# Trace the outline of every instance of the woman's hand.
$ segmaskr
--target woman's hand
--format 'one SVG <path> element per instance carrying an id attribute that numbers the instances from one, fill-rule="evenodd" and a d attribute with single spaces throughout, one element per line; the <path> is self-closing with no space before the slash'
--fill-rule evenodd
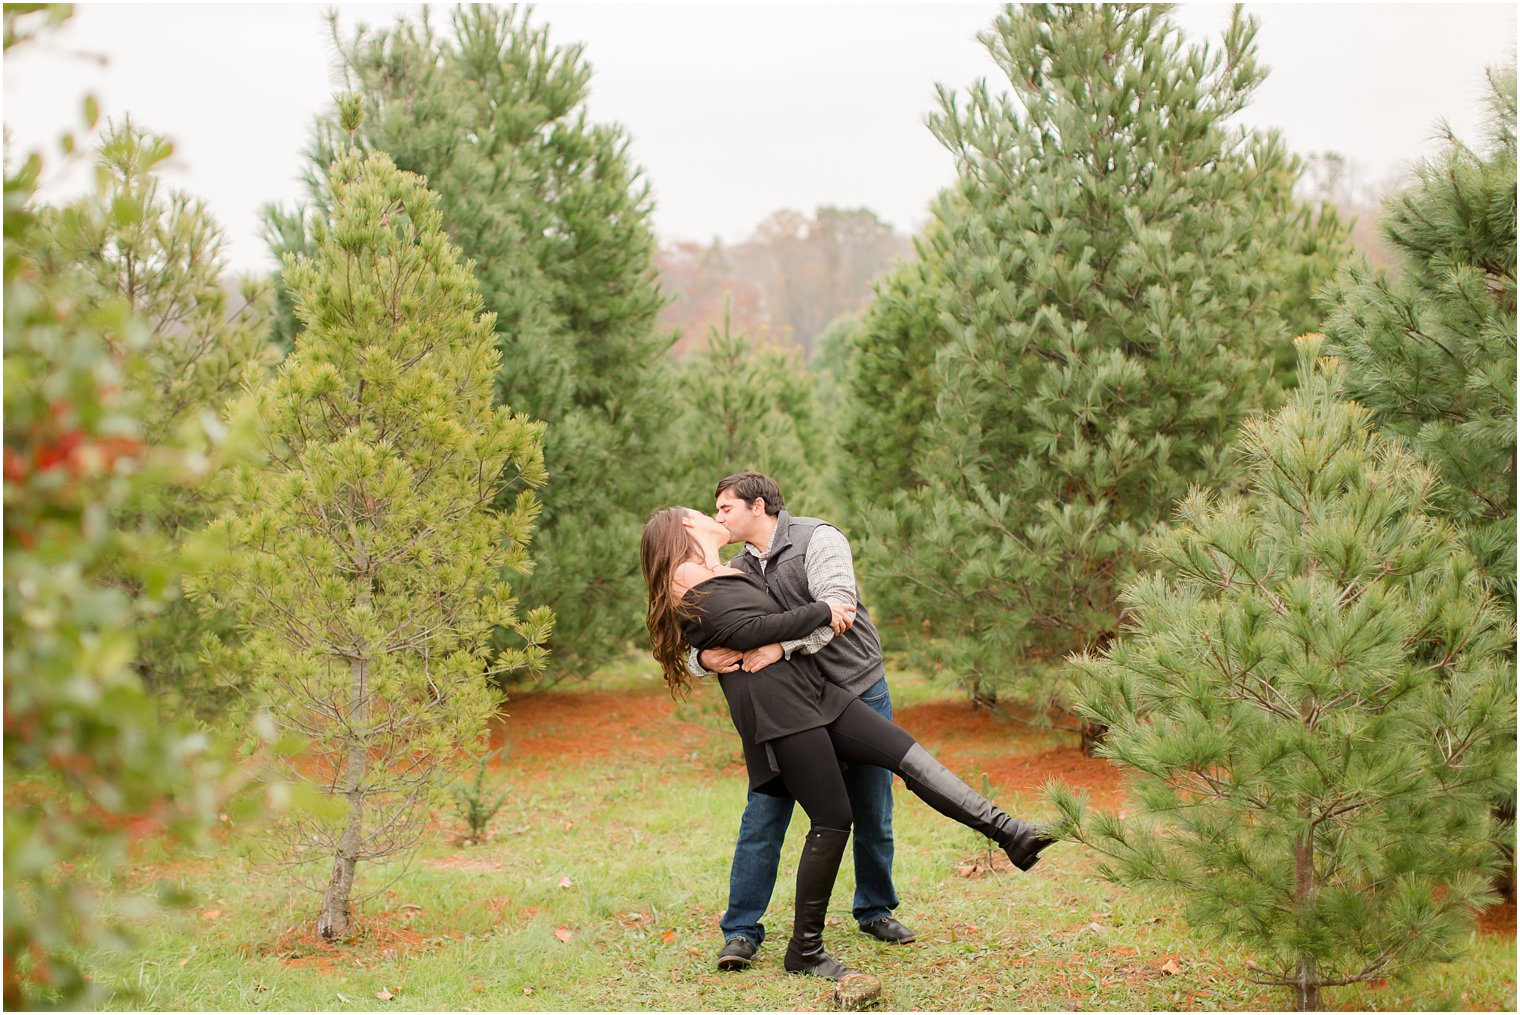
<path id="1" fill-rule="evenodd" d="M 743 655 L 742 669 L 746 672 L 753 673 L 760 671 L 783 657 L 784 651 L 779 643 L 774 643 L 747 651 Z"/>
<path id="2" fill-rule="evenodd" d="M 857 608 L 854 604 L 843 606 L 830 602 L 831 617 L 830 625 L 836 635 L 842 634 L 852 626 Z"/>

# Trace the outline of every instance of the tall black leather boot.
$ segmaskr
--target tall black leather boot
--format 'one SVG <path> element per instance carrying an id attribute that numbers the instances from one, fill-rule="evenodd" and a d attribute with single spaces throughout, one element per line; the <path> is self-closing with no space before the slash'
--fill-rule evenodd
<path id="1" fill-rule="evenodd" d="M 1056 841 L 1045 836 L 1038 827 L 1011 817 L 988 801 L 915 743 L 903 758 L 900 772 L 908 788 L 937 811 L 993 839 L 1005 852 L 1012 863 L 1022 871 L 1028 871 L 1039 859 L 1039 852 Z"/>
<path id="2" fill-rule="evenodd" d="M 788 972 L 813 975 L 839 980 L 856 972 L 830 957 L 825 950 L 822 938 L 829 901 L 850 831 L 813 826 L 809 831 L 805 841 L 796 879 L 796 901 L 793 934 L 784 957 L 784 965 Z"/>

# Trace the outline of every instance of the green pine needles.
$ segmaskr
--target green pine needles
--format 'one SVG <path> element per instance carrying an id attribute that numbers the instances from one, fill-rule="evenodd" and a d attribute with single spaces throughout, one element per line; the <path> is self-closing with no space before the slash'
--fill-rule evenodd
<path id="1" fill-rule="evenodd" d="M 312 257 L 287 259 L 284 275 L 303 331 L 277 377 L 250 392 L 247 408 L 260 422 L 267 465 L 241 471 L 230 508 L 214 527 L 235 553 L 195 586 L 209 607 L 235 610 L 248 638 L 238 657 L 251 677 L 252 697 L 285 730 L 303 737 L 308 749 L 288 765 L 288 777 L 319 786 L 341 806 L 309 810 L 284 823 L 286 856 L 297 865 L 328 865 L 319 932 L 330 939 L 347 933 L 356 864 L 409 853 L 421 830 L 437 772 L 457 746 L 478 739 L 498 700 L 488 676 L 505 669 L 541 669 L 552 619 L 544 609 L 521 618 L 499 572 L 528 569 L 527 545 L 538 505 L 532 490 L 545 482 L 541 425 L 491 404 L 498 361 L 493 328 L 468 266 L 447 239 L 435 197 L 417 176 L 399 171 L 384 154 L 359 155 L 351 149 L 331 166 L 328 219 L 316 222 Z M 512 629 L 522 644 L 492 658 L 492 628 Z M 518 487 L 514 508 L 499 513 L 490 506 L 502 484 Z"/>
<path id="2" fill-rule="evenodd" d="M 1396 974 L 1419 962 L 1450 959 L 1465 939 L 1497 858 L 1489 802 L 1514 777 L 1515 696 L 1510 658 L 1515 631 L 1452 528 L 1431 510 L 1441 491 L 1431 474 L 1398 443 L 1374 431 L 1372 412 L 1342 396 L 1343 368 L 1332 358 L 1318 359 L 1320 335 L 1300 339 L 1300 387 L 1281 411 L 1243 426 L 1238 446 L 1250 483 L 1248 497 L 1192 494 L 1180 506 L 1174 527 L 1152 545 L 1158 570 L 1139 577 L 1124 593 L 1135 623 L 1107 652 L 1077 658 L 1079 711 L 1110 729 L 1100 752 L 1133 774 L 1137 814 L 1090 813 L 1067 791 L 1052 792 L 1075 838 L 1104 854 L 1104 874 L 1118 881 L 1156 883 L 1182 893 L 1193 925 L 1241 942 L 1250 952 L 1256 980 L 1291 988 L 1298 1009 L 1319 1008 L 1322 988 Z"/>
<path id="3" fill-rule="evenodd" d="M 1276 377 L 1280 361 L 1291 361 L 1291 337 L 1312 327 L 1308 295 L 1339 263 L 1345 229 L 1297 204 L 1291 191 L 1301 169 L 1278 138 L 1231 125 L 1266 72 L 1255 59 L 1255 22 L 1237 12 L 1218 46 L 1187 45 L 1163 5 L 1028 5 L 1008 9 L 981 38 L 1006 79 L 1008 95 L 981 83 L 962 95 L 944 91 L 930 126 L 956 160 L 959 182 L 938 201 L 920 249 L 923 267 L 905 270 L 884 289 L 861 327 L 863 366 L 851 379 L 857 407 L 846 447 L 858 454 L 880 454 L 889 486 L 856 497 L 868 510 L 867 567 L 880 582 L 884 609 L 910 632 L 903 642 L 926 666 L 954 673 L 978 697 L 1014 696 L 1038 703 L 1055 690 L 1046 682 L 1021 679 L 1022 660 L 1103 645 L 1121 625 L 1120 586 L 1133 569 L 1140 543 L 1193 485 L 1216 486 L 1233 478 L 1226 447 L 1242 418 L 1281 399 Z"/>
<path id="4" fill-rule="evenodd" d="M 1347 361 L 1348 393 L 1370 406 L 1380 426 L 1409 439 L 1443 479 L 1441 509 L 1462 527 L 1471 550 L 1514 607 L 1516 579 L 1516 70 L 1512 67 L 1490 73 L 1490 137 L 1482 151 L 1466 146 L 1448 133 L 1448 151 L 1419 168 L 1417 182 L 1385 203 L 1382 230 L 1392 246 L 1403 255 L 1402 270 L 1396 279 L 1361 262 L 1349 267 L 1325 293 L 1330 306 L 1325 328 L 1332 348 Z"/>
<path id="5" fill-rule="evenodd" d="M 534 547 L 535 570 L 513 582 L 524 603 L 549 605 L 557 617 L 548 663 L 551 677 L 584 675 L 628 647 L 643 628 L 642 592 L 634 546 L 651 509 L 671 501 L 667 465 L 673 373 L 667 354 L 673 339 L 655 321 L 665 299 L 658 287 L 648 182 L 628 155 L 628 136 L 619 126 L 594 122 L 585 108 L 593 73 L 580 45 L 557 45 L 530 7 L 457 7 L 443 27 L 435 25 L 427 9 L 378 30 L 361 27 L 344 39 L 333 20 L 333 43 L 346 84 L 364 98 L 369 114 L 353 139 L 361 148 L 386 151 L 401 169 L 424 176 L 439 203 L 451 241 L 473 262 L 485 307 L 494 314 L 499 351 L 496 401 L 548 424 L 543 455 L 554 482 L 544 492 Z M 347 141 L 339 116 L 318 124 L 308 175 L 313 208 L 323 209 L 326 166 Z M 276 213 L 269 224 L 277 248 L 305 249 L 304 223 Z M 498 504 L 509 505 L 513 492 L 507 488 Z"/>
<path id="6" fill-rule="evenodd" d="M 813 514 L 827 511 L 822 499 L 822 450 L 826 445 L 819 420 L 813 412 L 814 377 L 797 350 L 750 340 L 744 333 L 733 331 L 726 310 L 722 327 L 710 328 L 705 347 L 689 355 L 679 379 L 680 411 L 674 430 L 683 438 L 672 454 L 670 470 L 682 483 L 676 499 L 707 511 L 718 479 L 740 471 L 755 470 L 777 477 L 795 513 Z"/>

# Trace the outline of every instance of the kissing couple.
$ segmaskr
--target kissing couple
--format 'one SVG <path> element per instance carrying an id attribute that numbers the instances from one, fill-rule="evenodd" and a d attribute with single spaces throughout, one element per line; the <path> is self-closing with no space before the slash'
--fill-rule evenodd
<path id="1" fill-rule="evenodd" d="M 685 694 L 695 679 L 716 675 L 743 747 L 750 788 L 731 869 L 729 904 L 720 924 L 725 940 L 717 965 L 724 970 L 749 967 L 766 933 L 760 919 L 770 900 L 794 800 L 811 821 L 797 871 L 794 925 L 783 963 L 788 971 L 839 980 L 856 972 L 829 956 L 822 942 L 826 911 L 852 827 L 857 888 L 853 913 L 863 933 L 887 943 L 911 943 L 916 935 L 890 915 L 899 903 L 892 881 L 892 774 L 936 811 L 995 840 L 1016 867 L 1027 872 L 1053 840 L 1040 828 L 1007 815 L 933 758 L 911 735 L 893 722 L 880 639 L 858 592 L 849 543 L 839 529 L 818 519 L 789 515 L 777 481 L 757 472 L 728 475 L 717 485 L 714 517 L 684 506 L 656 511 L 641 535 L 641 562 L 648 593 L 647 623 L 653 654 L 673 695 Z M 746 544 L 728 567 L 720 563 L 719 549 L 732 541 Z"/>

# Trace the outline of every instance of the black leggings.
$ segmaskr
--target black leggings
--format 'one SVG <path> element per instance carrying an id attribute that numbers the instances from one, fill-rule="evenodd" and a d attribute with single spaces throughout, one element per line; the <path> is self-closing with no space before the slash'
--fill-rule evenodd
<path id="1" fill-rule="evenodd" d="M 909 734 L 856 698 L 833 722 L 827 725 L 776 738 L 770 742 L 785 787 L 801 805 L 814 826 L 849 830 L 853 820 L 853 814 L 838 761 L 879 766 L 900 774 L 900 762 L 917 741 Z"/>

